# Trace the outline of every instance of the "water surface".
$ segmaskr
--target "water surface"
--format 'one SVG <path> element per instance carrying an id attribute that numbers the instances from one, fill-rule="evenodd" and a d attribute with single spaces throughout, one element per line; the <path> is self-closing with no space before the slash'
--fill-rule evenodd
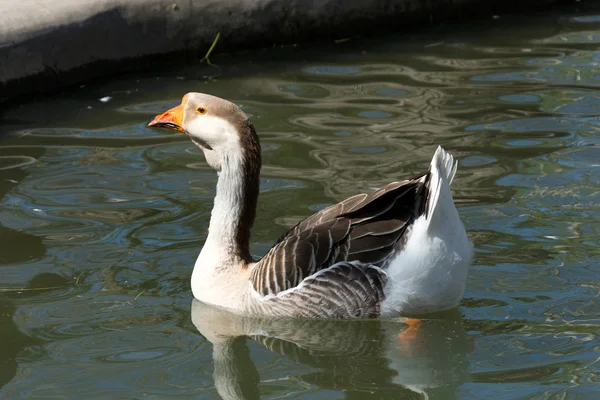
<path id="1" fill-rule="evenodd" d="M 101 81 L 5 109 L 0 131 L 0 398 L 167 398 L 422 399 L 522 399 L 567 398 L 596 399 L 600 376 L 600 168 L 600 51 L 600 18 L 594 14 L 564 14 L 522 19 L 507 17 L 409 35 L 305 48 L 291 48 L 214 58 L 217 68 L 196 65 Z M 465 298 L 459 309 L 425 319 L 419 329 L 410 330 L 400 321 L 265 321 L 235 317 L 192 301 L 189 283 L 192 266 L 205 238 L 217 177 L 186 137 L 144 127 L 150 117 L 178 103 L 187 91 L 206 92 L 233 100 L 251 116 L 261 137 L 264 158 L 258 214 L 251 251 L 260 257 L 280 234 L 301 219 L 334 202 L 424 170 L 439 143 L 461 160 L 453 188 L 458 209 L 477 251 Z"/>

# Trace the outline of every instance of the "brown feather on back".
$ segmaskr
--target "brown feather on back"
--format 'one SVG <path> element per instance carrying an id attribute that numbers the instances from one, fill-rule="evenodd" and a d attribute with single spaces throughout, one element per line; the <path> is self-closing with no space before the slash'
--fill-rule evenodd
<path id="1" fill-rule="evenodd" d="M 407 228 L 425 211 L 430 173 L 426 172 L 405 181 L 391 183 L 373 193 L 356 195 L 322 210 L 300 222 L 281 237 L 252 271 L 251 281 L 255 290 L 262 295 L 276 294 L 280 292 L 297 286 L 307 277 L 340 261 L 357 261 L 366 268 L 370 265 L 385 268 L 391 256 L 404 245 Z"/>

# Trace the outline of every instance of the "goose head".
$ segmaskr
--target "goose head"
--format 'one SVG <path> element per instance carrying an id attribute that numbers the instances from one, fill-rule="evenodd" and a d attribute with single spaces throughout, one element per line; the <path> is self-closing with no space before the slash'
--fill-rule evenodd
<path id="1" fill-rule="evenodd" d="M 254 129 L 247 116 L 240 108 L 231 102 L 212 95 L 191 92 L 183 96 L 181 104 L 155 117 L 147 126 L 161 127 L 184 133 L 190 138 L 192 142 L 202 150 L 209 165 L 218 171 L 220 171 L 224 162 L 233 158 L 238 158 L 244 155 L 248 147 L 256 147 L 257 138 Z"/>

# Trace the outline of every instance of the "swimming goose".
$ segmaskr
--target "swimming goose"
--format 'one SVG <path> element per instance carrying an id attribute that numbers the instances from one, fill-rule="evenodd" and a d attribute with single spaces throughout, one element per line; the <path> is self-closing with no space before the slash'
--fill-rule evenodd
<path id="1" fill-rule="evenodd" d="M 369 194 L 359 194 L 324 209 L 300 222 L 280 238 L 261 260 L 254 260 L 250 253 L 250 233 L 255 218 L 261 165 L 261 153 L 258 135 L 246 114 L 233 103 L 214 96 L 200 93 L 188 93 L 183 98 L 181 104 L 157 116 L 148 126 L 162 127 L 184 133 L 202 150 L 209 165 L 218 171 L 217 188 L 206 241 L 194 266 L 191 281 L 193 295 L 197 300 L 245 314 L 263 314 L 279 316 L 353 318 L 429 313 L 456 307 L 463 295 L 473 250 L 452 199 L 450 188 L 457 166 L 450 154 L 438 147 L 427 171 L 405 180 L 391 183 Z"/>

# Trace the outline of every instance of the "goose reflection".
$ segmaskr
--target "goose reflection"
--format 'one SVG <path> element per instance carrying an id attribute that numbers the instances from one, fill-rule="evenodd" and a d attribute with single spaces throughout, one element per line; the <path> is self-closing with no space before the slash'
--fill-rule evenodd
<path id="1" fill-rule="evenodd" d="M 224 399 L 259 399 L 260 375 L 250 356 L 247 341 L 253 340 L 263 345 L 269 350 L 311 367 L 310 371 L 295 378 L 307 384 L 330 390 L 342 391 L 346 399 L 454 398 L 457 388 L 468 379 L 466 354 L 470 349 L 470 342 L 463 326 L 462 316 L 455 310 L 420 320 L 417 324 L 407 325 L 404 319 L 346 320 L 314 320 L 241 316 L 192 300 L 192 321 L 201 334 L 213 344 L 214 382 L 219 395 Z"/>

